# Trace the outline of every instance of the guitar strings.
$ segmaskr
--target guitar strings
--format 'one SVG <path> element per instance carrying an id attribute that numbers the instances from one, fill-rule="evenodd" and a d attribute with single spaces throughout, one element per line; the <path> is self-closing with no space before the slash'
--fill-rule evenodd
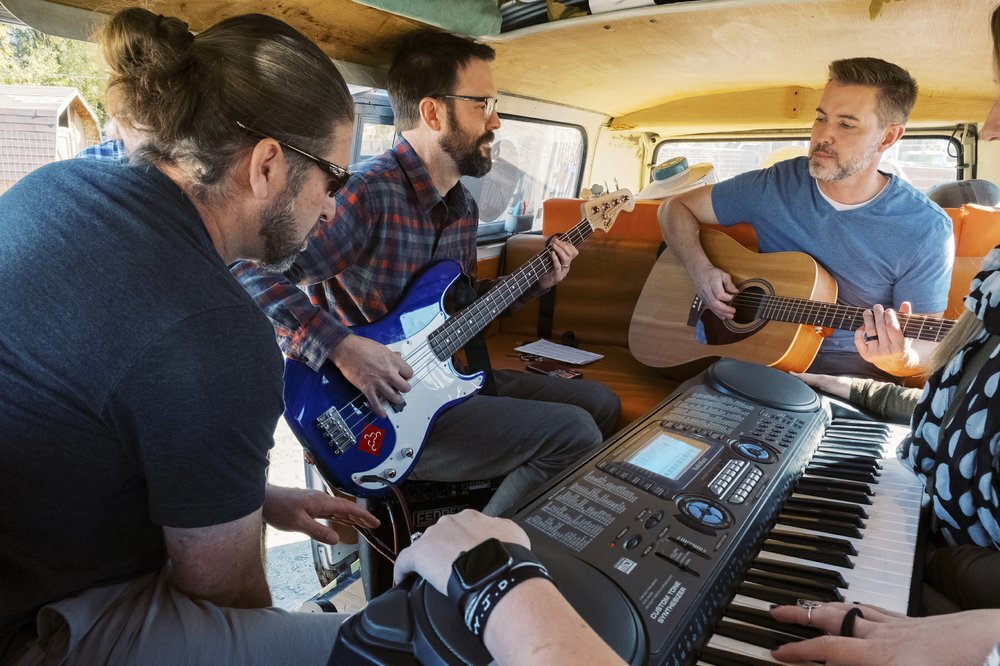
<path id="1" fill-rule="evenodd" d="M 435 365 L 448 358 L 494 318 L 483 313 L 483 304 L 496 294 L 501 286 L 509 287 L 512 279 L 516 287 L 525 287 L 515 298 L 501 300 L 504 304 L 501 311 L 507 308 L 544 274 L 552 269 L 551 249 L 547 247 L 495 287 L 465 310 L 447 320 L 422 343 L 403 359 L 414 369 L 410 384 L 412 389 L 428 376 Z M 474 317 L 475 330 L 471 335 L 445 354 L 445 359 L 439 359 L 429 343 L 432 336 L 445 334 L 445 329 L 451 330 L 457 326 L 459 321 L 470 316 Z M 369 426 L 378 418 L 363 394 L 359 393 L 353 400 L 337 410 L 344 422 L 352 431 Z M 593 227 L 585 217 L 581 222 L 562 235 L 574 245 L 578 245 L 591 235 Z M 611 207 L 615 214 L 625 204 L 616 204 Z M 530 273 L 523 286 L 518 283 Z M 465 333 L 459 328 L 460 333 Z"/>
<path id="2" fill-rule="evenodd" d="M 430 336 L 407 356 L 403 358 L 415 371 L 411 380 L 411 390 L 427 377 L 436 364 L 444 361 L 439 359 L 429 343 L 431 336 Z M 550 251 L 546 249 L 536 255 L 504 282 L 510 287 L 509 280 L 515 280 L 515 287 L 530 271 L 534 278 L 525 280 L 527 287 L 552 267 Z M 352 430 L 365 427 L 375 421 L 377 417 L 363 394 L 360 394 L 345 407 L 354 418 L 349 421 L 340 410 L 345 422 Z M 492 291 L 468 308 L 469 312 L 462 312 L 445 322 L 431 335 L 455 327 L 448 324 L 460 318 L 481 314 L 476 309 L 491 296 Z M 565 235 L 575 244 L 576 231 L 580 225 L 572 229 Z M 580 242 L 587 237 L 580 233 Z M 446 353 L 444 358 L 450 358 L 451 353 Z M 478 325 L 484 321 L 476 321 Z M 510 305 L 506 303 L 503 309 Z M 363 408 L 366 404 L 368 409 Z"/>
<path id="3" fill-rule="evenodd" d="M 427 340 L 426 340 L 403 359 L 415 370 L 411 383 L 411 389 L 427 376 L 436 363 L 441 362 Z M 544 250 L 534 257 L 505 281 L 509 287 L 510 280 L 514 280 L 514 286 L 521 286 L 516 283 L 524 281 L 526 288 L 552 267 L 550 251 Z M 480 316 L 481 305 L 492 295 L 488 294 L 468 308 L 469 312 L 463 312 L 448 320 L 431 335 L 442 332 L 447 328 L 454 328 L 455 324 L 448 324 L 471 314 Z M 364 422 L 360 424 L 357 420 L 349 425 L 353 427 L 364 427 L 373 421 L 366 418 L 374 414 L 369 405 L 369 413 L 360 412 L 352 409 L 353 413 Z M 587 236 L 579 231 L 579 225 L 565 235 L 574 243 L 583 241 Z M 347 405 L 354 408 L 354 403 L 360 400 L 362 405 L 366 403 L 363 394 Z M 450 358 L 452 352 L 444 353 L 445 358 Z M 478 324 L 484 323 L 485 317 Z M 509 305 L 505 302 L 504 309 Z M 575 238 L 579 235 L 579 241 Z M 528 273 L 532 274 L 529 278 Z"/>
<path id="4" fill-rule="evenodd" d="M 863 322 L 864 308 L 852 306 L 750 292 L 744 292 L 735 295 L 731 304 L 755 307 L 758 318 L 782 320 L 792 323 L 820 325 L 828 321 L 833 328 L 842 328 L 855 331 Z M 910 338 L 938 340 L 951 330 L 955 324 L 954 320 L 930 316 L 897 314 L 904 335 Z M 924 338 L 925 329 L 927 334 L 934 337 Z M 803 316 L 810 321 L 802 321 Z M 839 317 L 840 325 L 835 324 Z M 846 326 L 847 322 L 852 323 L 850 327 Z"/>

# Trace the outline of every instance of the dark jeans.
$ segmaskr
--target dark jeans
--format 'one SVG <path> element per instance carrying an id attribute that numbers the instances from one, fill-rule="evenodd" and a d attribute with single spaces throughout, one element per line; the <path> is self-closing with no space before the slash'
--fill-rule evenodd
<path id="1" fill-rule="evenodd" d="M 620 411 L 620 402 L 616 395 L 602 384 L 579 379 L 568 379 L 517 371 L 502 370 L 494 372 L 498 396 L 477 395 L 446 411 L 439 417 L 430 433 L 425 449 L 414 470 L 413 478 L 435 481 L 455 481 L 507 476 L 483 511 L 490 515 L 498 515 L 546 481 L 601 444 L 614 430 Z"/>

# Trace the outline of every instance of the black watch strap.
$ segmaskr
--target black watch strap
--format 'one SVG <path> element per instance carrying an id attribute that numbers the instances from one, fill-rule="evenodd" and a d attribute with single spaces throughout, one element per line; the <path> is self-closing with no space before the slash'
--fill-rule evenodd
<path id="1" fill-rule="evenodd" d="M 511 590 L 522 582 L 535 578 L 542 578 L 552 581 L 546 567 L 536 560 L 535 562 L 524 562 L 511 568 L 502 576 L 488 585 L 471 599 L 468 605 L 464 610 L 464 618 L 466 626 L 475 635 L 482 638 L 486 623 L 499 601 Z"/>
<path id="2" fill-rule="evenodd" d="M 447 595 L 459 611 L 464 613 L 470 597 L 477 592 L 479 588 L 470 589 L 464 586 L 463 582 L 457 572 L 460 559 L 468 557 L 477 549 L 486 546 L 486 542 L 478 545 L 469 551 L 463 551 L 452 566 L 453 570 L 448 582 Z M 495 539 L 487 540 L 498 543 L 510 558 L 510 568 L 520 562 L 532 562 L 540 564 L 536 556 L 527 548 L 518 544 L 506 542 L 499 542 Z"/>
<path id="3" fill-rule="evenodd" d="M 471 620 L 472 606 L 482 597 L 482 593 L 499 580 L 503 579 L 509 572 L 523 568 L 541 571 L 544 576 L 548 577 L 548 573 L 535 554 L 528 548 L 515 543 L 501 542 L 494 537 L 459 555 L 452 567 L 453 571 L 448 583 L 447 595 L 466 622 L 467 627 Z M 495 575 L 491 575 L 488 580 L 470 581 L 461 574 L 462 566 L 470 559 L 474 560 L 484 557 L 497 559 Z M 504 589 L 512 583 L 506 583 Z"/>

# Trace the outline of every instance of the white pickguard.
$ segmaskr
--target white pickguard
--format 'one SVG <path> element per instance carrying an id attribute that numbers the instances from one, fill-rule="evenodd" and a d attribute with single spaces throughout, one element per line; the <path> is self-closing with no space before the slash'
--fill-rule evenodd
<path id="1" fill-rule="evenodd" d="M 370 469 L 354 473 L 351 478 L 356 485 L 375 490 L 384 488 L 383 484 L 362 482 L 360 477 L 373 475 L 392 480 L 407 472 L 414 463 L 422 447 L 432 420 L 445 404 L 476 392 L 481 387 L 483 379 L 480 373 L 467 378 L 457 374 L 450 359 L 443 362 L 434 357 L 426 338 L 444 323 L 446 316 L 440 312 L 430 323 L 404 340 L 386 345 L 390 349 L 397 352 L 413 367 L 415 375 L 411 382 L 412 389 L 403 395 L 405 407 L 397 413 L 388 404 L 384 406 L 395 431 L 396 441 L 392 453 L 378 465 Z M 418 356 L 427 360 L 413 360 Z"/>

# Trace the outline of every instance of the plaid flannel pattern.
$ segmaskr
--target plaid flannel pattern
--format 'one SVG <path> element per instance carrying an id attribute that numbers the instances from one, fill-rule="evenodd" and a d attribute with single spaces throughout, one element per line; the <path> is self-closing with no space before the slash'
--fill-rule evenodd
<path id="1" fill-rule="evenodd" d="M 438 194 L 423 163 L 406 140 L 400 136 L 391 150 L 351 169 L 352 177 L 337 195 L 334 219 L 321 223 L 291 269 L 283 275 L 264 272 L 252 262 L 238 262 L 231 270 L 271 319 L 284 352 L 317 370 L 337 344 L 350 334 L 347 327 L 378 321 L 397 305 L 414 276 L 428 264 L 447 258 L 458 260 L 469 277 L 475 278 L 478 211 L 475 201 L 460 182 L 443 197 Z"/>
<path id="2" fill-rule="evenodd" d="M 86 148 L 80 151 L 75 157 L 111 161 L 119 161 L 127 157 L 127 153 L 124 144 L 121 140 L 106 140 L 98 144 Z"/>

